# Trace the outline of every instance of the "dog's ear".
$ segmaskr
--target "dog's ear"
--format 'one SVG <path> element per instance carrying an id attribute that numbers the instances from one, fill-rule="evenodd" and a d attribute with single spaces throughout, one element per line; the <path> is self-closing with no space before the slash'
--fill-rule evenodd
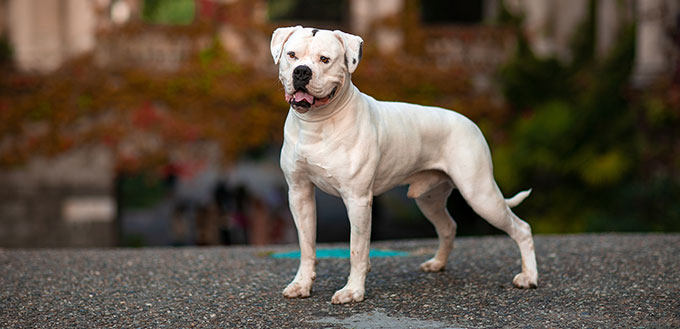
<path id="1" fill-rule="evenodd" d="M 335 29 L 334 33 L 343 44 L 345 48 L 345 61 L 347 65 L 349 73 L 353 73 L 356 69 L 362 57 L 363 41 L 361 37 L 347 33 Z"/>
<path id="2" fill-rule="evenodd" d="M 277 28 L 272 35 L 270 47 L 271 52 L 275 64 L 278 64 L 285 43 L 292 34 L 299 30 L 303 27 L 298 25 L 299 26 L 291 27 Z"/>

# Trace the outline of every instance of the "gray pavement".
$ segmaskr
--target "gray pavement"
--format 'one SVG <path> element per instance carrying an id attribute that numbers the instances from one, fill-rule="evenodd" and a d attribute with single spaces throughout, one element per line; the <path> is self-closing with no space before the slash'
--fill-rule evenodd
<path id="1" fill-rule="evenodd" d="M 508 236 L 458 238 L 446 271 L 439 273 L 422 273 L 417 264 L 427 259 L 436 247 L 436 240 L 375 242 L 372 247 L 408 251 L 407 257 L 373 259 L 364 303 L 334 306 L 330 302 L 333 292 L 343 286 L 350 267 L 347 259 L 324 259 L 319 261 L 313 295 L 306 299 L 287 300 L 280 293 L 294 275 L 298 261 L 291 259 L 274 259 L 268 256 L 271 252 L 295 250 L 296 246 L 209 248 L 0 250 L 0 328 L 29 327 L 59 328 L 64 327 L 136 327 L 342 328 L 611 328 L 680 328 L 680 234 L 607 234 L 592 235 L 540 236 L 535 237 L 540 276 L 538 289 L 520 290 L 512 287 L 511 280 L 520 267 L 518 250 Z"/>

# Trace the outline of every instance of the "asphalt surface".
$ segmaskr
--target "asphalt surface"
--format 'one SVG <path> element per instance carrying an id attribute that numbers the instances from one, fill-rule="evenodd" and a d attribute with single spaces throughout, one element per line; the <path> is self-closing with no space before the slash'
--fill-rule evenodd
<path id="1" fill-rule="evenodd" d="M 538 289 L 524 290 L 513 288 L 511 281 L 520 268 L 518 249 L 508 237 L 458 238 L 446 271 L 438 273 L 425 273 L 418 270 L 419 263 L 427 259 L 436 247 L 436 240 L 376 242 L 373 247 L 411 252 L 408 257 L 373 258 L 364 303 L 334 305 L 329 302 L 335 290 L 342 287 L 349 270 L 348 259 L 320 259 L 311 298 L 290 300 L 282 298 L 281 291 L 296 273 L 297 259 L 273 259 L 269 253 L 295 250 L 296 246 L 211 248 L 14 250 L 0 249 L 0 328 L 29 327 L 62 328 L 137 327 L 342 328 L 594 328 L 680 328 L 680 235 L 631 234 L 540 236 L 535 237 L 540 276 Z"/>

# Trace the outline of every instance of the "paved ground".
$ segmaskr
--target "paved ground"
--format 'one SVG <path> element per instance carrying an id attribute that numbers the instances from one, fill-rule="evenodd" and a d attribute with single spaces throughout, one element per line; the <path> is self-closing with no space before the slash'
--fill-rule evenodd
<path id="1" fill-rule="evenodd" d="M 342 286 L 349 269 L 348 261 L 339 259 L 320 260 L 313 295 L 308 299 L 289 300 L 282 298 L 281 292 L 296 270 L 297 260 L 268 258 L 269 252 L 294 250 L 294 246 L 262 248 L 191 248 L 84 250 L 0 250 L 0 327 L 170 327 L 351 328 L 476 328 L 617 327 L 680 328 L 680 235 L 612 235 L 537 236 L 536 241 L 540 276 L 538 290 L 520 290 L 512 287 L 511 279 L 519 269 L 519 252 L 508 237 L 459 238 L 446 272 L 424 273 L 417 270 L 418 264 L 426 259 L 436 246 L 435 240 L 376 242 L 373 247 L 409 251 L 409 257 L 373 259 L 367 286 L 367 299 L 360 304 L 330 305 L 332 293 Z"/>

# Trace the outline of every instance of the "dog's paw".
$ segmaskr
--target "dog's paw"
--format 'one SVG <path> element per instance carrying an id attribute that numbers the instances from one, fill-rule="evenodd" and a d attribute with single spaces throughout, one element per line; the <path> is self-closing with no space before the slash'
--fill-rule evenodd
<path id="1" fill-rule="evenodd" d="M 434 258 L 431 259 L 421 264 L 420 267 L 421 270 L 427 272 L 436 272 L 444 270 L 446 263 L 446 262 L 441 261 Z"/>
<path id="2" fill-rule="evenodd" d="M 283 291 L 283 296 L 287 298 L 305 298 L 310 296 L 311 292 L 311 284 L 303 284 L 300 282 L 294 281 L 287 286 Z"/>
<path id="3" fill-rule="evenodd" d="M 514 277 L 513 281 L 513 285 L 518 288 L 522 289 L 526 289 L 530 288 L 533 289 L 537 288 L 537 276 L 535 275 L 531 275 L 523 273 L 519 273 Z"/>
<path id="4" fill-rule="evenodd" d="M 359 302 L 363 301 L 364 297 L 364 289 L 343 288 L 334 294 L 331 300 L 333 304 L 341 304 L 353 302 Z"/>

